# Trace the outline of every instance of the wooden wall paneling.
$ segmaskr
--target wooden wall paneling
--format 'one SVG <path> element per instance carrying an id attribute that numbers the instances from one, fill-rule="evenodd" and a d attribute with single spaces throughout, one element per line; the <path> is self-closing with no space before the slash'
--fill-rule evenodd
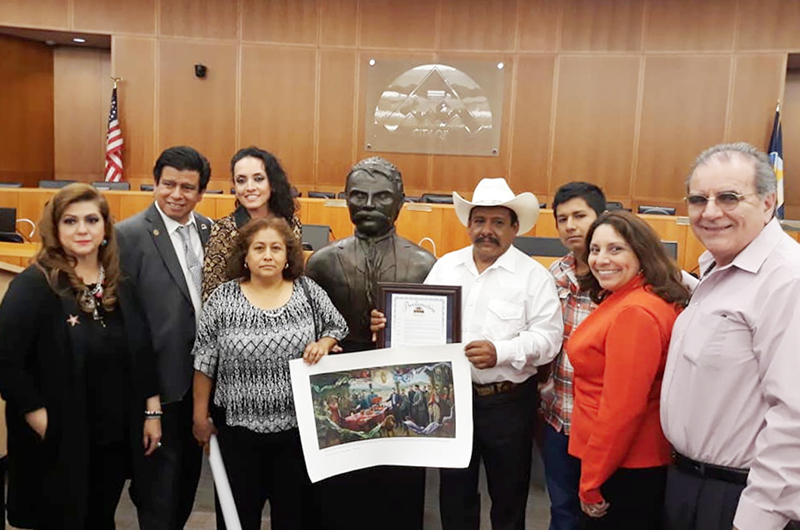
<path id="1" fill-rule="evenodd" d="M 772 128 L 776 104 L 781 95 L 786 74 L 785 67 L 785 55 L 741 55 L 736 57 L 736 66 L 732 99 L 730 125 L 726 141 L 746 141 L 762 149 L 767 149 Z"/>
<path id="2" fill-rule="evenodd" d="M 51 48 L 43 44 L 0 35 L 0 91 L 2 95 L 0 99 L 0 181 L 21 182 L 27 186 L 35 186 L 39 180 L 52 178 L 54 145 L 53 132 L 53 53 Z"/>
<path id="3" fill-rule="evenodd" d="M 201 214 L 212 219 L 216 219 L 216 196 L 204 196 L 204 198 L 195 208 L 196 211 Z"/>
<path id="4" fill-rule="evenodd" d="M 684 195 L 684 185 L 685 177 L 693 160 L 702 150 L 723 140 L 725 124 L 731 63 L 730 56 L 648 56 L 646 60 L 637 167 L 633 195 L 639 199 L 665 199 L 680 200 Z"/>
<path id="5" fill-rule="evenodd" d="M 402 2 L 391 0 L 368 0 L 360 2 L 360 47 L 396 48 L 433 50 L 435 45 L 437 9 L 437 2 L 426 0 L 406 0 Z"/>
<path id="6" fill-rule="evenodd" d="M 128 192 L 120 204 L 120 215 L 119 220 L 122 220 L 132 216 L 149 207 L 153 201 L 153 195 L 149 192 Z"/>
<path id="7" fill-rule="evenodd" d="M 355 74 L 357 65 L 358 55 L 355 51 L 343 50 L 320 50 L 319 114 L 319 136 L 316 184 L 337 186 L 337 191 L 344 189 L 346 176 L 353 163 L 353 129 L 356 125 L 354 121 L 356 83 Z"/>
<path id="8" fill-rule="evenodd" d="M 532 51 L 556 51 L 558 47 L 559 29 L 561 22 L 561 0 L 519 0 L 518 33 L 518 44 L 519 50 Z"/>
<path id="9" fill-rule="evenodd" d="M 122 220 L 121 214 L 122 216 L 121 206 L 125 192 L 103 191 L 103 195 L 108 203 L 112 220 L 116 223 Z"/>
<path id="10" fill-rule="evenodd" d="M 563 3 L 562 10 L 561 51 L 637 51 L 641 49 L 644 12 L 644 3 L 640 0 L 618 0 L 614 2 L 604 3 L 593 0 L 569 0 Z"/>
<path id="11" fill-rule="evenodd" d="M 19 191 L 17 211 L 17 218 L 23 218 L 31 220 L 37 225 L 37 229 L 32 240 L 37 241 L 41 240 L 38 227 L 45 205 L 55 193 L 58 190 L 46 189 L 23 189 Z"/>
<path id="12" fill-rule="evenodd" d="M 648 0 L 645 33 L 645 51 L 670 51 L 733 50 L 736 21 L 736 8 L 730 0 Z"/>
<path id="13" fill-rule="evenodd" d="M 353 226 L 350 220 L 348 209 L 345 200 L 305 199 L 301 199 L 301 211 L 306 209 L 308 222 L 306 224 L 325 225 L 330 226 L 333 234 L 333 239 L 342 239 L 353 235 Z"/>
<path id="14" fill-rule="evenodd" d="M 656 232 L 662 241 L 675 241 L 678 245 L 678 255 L 676 261 L 680 265 L 684 264 L 684 259 L 686 240 L 686 233 L 689 228 L 686 224 L 678 224 L 678 218 L 673 216 L 649 215 L 641 215 L 640 217 L 648 223 Z"/>
<path id="15" fill-rule="evenodd" d="M 124 80 L 118 84 L 118 112 L 124 140 L 123 157 L 124 179 L 143 179 L 146 184 L 152 184 L 152 168 L 158 155 L 155 150 L 156 136 L 155 106 L 156 102 L 156 39 L 113 36 L 112 41 L 112 73 Z M 168 78 L 184 73 L 174 70 L 164 70 L 160 76 Z M 132 189 L 139 190 L 138 182 Z M 186 65 L 182 70 L 192 68 Z M 183 80 L 187 77 L 180 75 Z"/>
<path id="16" fill-rule="evenodd" d="M 256 145 L 271 152 L 277 156 L 292 183 L 314 183 L 314 146 L 316 50 L 304 48 L 287 48 L 247 45 L 242 47 L 242 72 L 240 128 L 241 146 Z"/>
<path id="17" fill-rule="evenodd" d="M 69 29 L 69 0 L 38 0 L 34 2 L 30 0 L 3 0 L 0 4 L 0 25 L 60 29 Z"/>
<path id="18" fill-rule="evenodd" d="M 544 55 L 521 55 L 517 57 L 516 73 L 516 98 L 514 115 L 509 117 L 509 122 L 513 127 L 511 147 L 511 161 L 509 171 L 509 183 L 515 191 L 528 190 L 533 192 L 541 199 L 549 193 L 547 169 L 550 145 L 552 104 L 555 57 L 549 54 Z"/>
<path id="19" fill-rule="evenodd" d="M 57 179 L 91 182 L 103 180 L 104 169 L 105 145 L 111 88 L 110 73 L 110 52 L 105 50 L 71 47 L 57 47 L 54 51 L 54 118 L 55 140 L 55 175 Z"/>
<path id="20" fill-rule="evenodd" d="M 267 2 L 260 0 L 243 0 L 242 22 L 243 28 L 242 38 L 246 41 L 255 41 L 306 44 L 317 44 L 317 31 L 319 11 L 319 0 L 271 0 Z"/>
<path id="21" fill-rule="evenodd" d="M 234 211 L 235 207 L 235 197 L 231 195 L 225 195 L 221 196 L 216 196 L 216 213 L 214 218 L 217 219 L 221 218 L 229 214 Z"/>
<path id="22" fill-rule="evenodd" d="M 560 60 L 554 146 L 550 192 L 554 193 L 557 188 L 570 181 L 582 180 L 594 183 L 602 187 L 608 196 L 625 196 L 630 203 L 630 185 L 636 123 L 636 111 L 640 63 L 640 56 L 562 56 Z"/>
<path id="23" fill-rule="evenodd" d="M 782 122 L 784 166 L 785 219 L 800 219 L 800 70 L 792 70 L 787 72 L 784 99 L 782 106 Z"/>
<path id="24" fill-rule="evenodd" d="M 686 242 L 684 252 L 683 269 L 689 272 L 693 272 L 699 275 L 703 272 L 699 270 L 699 266 L 698 259 L 706 249 L 705 248 L 696 236 L 689 225 L 686 232 Z"/>
<path id="25" fill-rule="evenodd" d="M 74 29 L 108 33 L 134 33 L 155 35 L 156 6 L 156 0 L 69 0 L 73 3 L 74 20 L 73 18 Z"/>
<path id="26" fill-rule="evenodd" d="M 160 0 L 159 9 L 159 35 L 222 39 L 238 39 L 239 2 L 228 0 L 207 0 L 200 2 L 189 0 Z"/>
<path id="27" fill-rule="evenodd" d="M 211 164 L 213 177 L 224 178 L 229 175 L 228 163 L 235 150 L 237 49 L 237 45 L 196 41 L 183 41 L 159 40 L 158 114 L 158 151 L 173 145 L 190 145 L 204 154 Z M 208 66 L 207 76 L 203 79 L 195 77 L 193 66 L 196 62 Z"/>
<path id="28" fill-rule="evenodd" d="M 443 243 L 442 220 L 444 210 L 436 205 L 431 205 L 411 203 L 406 203 L 403 208 L 396 222 L 397 234 L 419 245 L 421 240 L 426 237 L 433 240 L 439 257 Z M 433 246 L 427 241 L 422 246 L 433 253 Z"/>
<path id="29" fill-rule="evenodd" d="M 483 0 L 442 0 L 439 49 L 471 50 L 513 50 L 515 45 L 517 14 L 517 0 L 502 0 L 491 2 Z"/>
<path id="30" fill-rule="evenodd" d="M 466 156 L 434 155 L 432 162 L 432 180 L 430 188 L 431 192 L 449 193 L 453 191 L 471 192 L 481 179 L 487 177 L 508 177 L 508 157 L 509 133 L 513 119 L 511 113 L 515 62 L 511 55 L 488 54 L 477 56 L 446 54 L 436 60 L 445 64 L 453 62 L 475 60 L 486 61 L 493 64 L 502 62 L 504 75 L 501 130 L 498 156 Z M 527 191 L 528 188 L 518 186 L 519 190 L 515 188 L 516 192 Z"/>
<path id="31" fill-rule="evenodd" d="M 800 31 L 796 31 L 800 24 L 800 3 L 795 0 L 739 0 L 739 27 L 737 43 L 737 49 L 746 50 L 775 50 L 796 49 L 800 48 Z"/>
<path id="32" fill-rule="evenodd" d="M 367 113 L 366 100 L 369 72 L 368 61 L 373 58 L 377 61 L 388 59 L 414 60 L 424 64 L 434 61 L 434 53 L 395 53 L 362 51 L 359 56 L 360 67 L 359 75 L 356 130 L 357 135 L 356 156 L 356 161 L 373 156 L 380 156 L 392 162 L 402 172 L 405 192 L 407 196 L 415 196 L 430 190 L 432 185 L 429 176 L 429 169 L 430 155 L 369 151 L 365 149 L 365 130 L 364 125 Z M 369 109 L 370 113 L 375 109 Z"/>
<path id="33" fill-rule="evenodd" d="M 355 46 L 357 37 L 358 5 L 358 0 L 326 0 L 321 2 L 321 13 L 320 44 L 324 46 Z"/>
<path id="34" fill-rule="evenodd" d="M 471 245 L 471 240 L 468 234 L 467 229 L 460 221 L 456 215 L 454 209 L 448 209 L 442 212 L 442 230 L 443 238 L 440 245 L 437 241 L 437 256 L 440 257 L 446 253 Z M 470 199 L 473 194 L 469 194 Z"/>

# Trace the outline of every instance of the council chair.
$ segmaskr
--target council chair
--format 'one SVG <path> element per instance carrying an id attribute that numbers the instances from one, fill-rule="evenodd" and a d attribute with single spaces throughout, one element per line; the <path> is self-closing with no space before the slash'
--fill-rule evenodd
<path id="1" fill-rule="evenodd" d="M 71 184 L 76 182 L 72 180 L 40 180 L 38 184 L 38 188 L 55 189 L 59 189 Z"/>
<path id="2" fill-rule="evenodd" d="M 451 194 L 442 194 L 426 193 L 421 195 L 420 202 L 424 203 L 441 204 L 453 204 L 453 198 Z"/>
<path id="3" fill-rule="evenodd" d="M 674 216 L 676 212 L 676 208 L 672 207 L 651 206 L 639 205 L 636 211 L 640 214 L 665 215 L 670 216 Z"/>
<path id="4" fill-rule="evenodd" d="M 570 251 L 561 242 L 560 238 L 548 237 L 526 236 L 519 236 L 514 239 L 513 245 L 528 256 L 535 257 L 560 258 L 566 255 Z"/>
<path id="5" fill-rule="evenodd" d="M 97 181 L 90 184 L 97 189 L 102 190 L 111 191 L 109 190 L 118 191 L 127 191 L 131 190 L 129 182 L 115 182 Z"/>
<path id="6" fill-rule="evenodd" d="M 308 198 L 335 199 L 335 192 L 312 191 L 308 191 Z"/>

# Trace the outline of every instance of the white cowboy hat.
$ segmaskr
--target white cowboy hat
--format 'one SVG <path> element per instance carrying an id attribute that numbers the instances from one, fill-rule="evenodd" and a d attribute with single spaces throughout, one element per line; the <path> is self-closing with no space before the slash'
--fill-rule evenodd
<path id="1" fill-rule="evenodd" d="M 474 191 L 471 202 L 461 197 L 457 192 L 453 192 L 454 208 L 457 216 L 464 226 L 468 226 L 470 212 L 474 207 L 485 206 L 489 207 L 500 206 L 508 208 L 515 212 L 518 218 L 519 226 L 517 234 L 522 236 L 533 228 L 538 218 L 539 212 L 539 201 L 533 193 L 524 192 L 516 196 L 504 178 L 484 178 L 479 182 Z"/>

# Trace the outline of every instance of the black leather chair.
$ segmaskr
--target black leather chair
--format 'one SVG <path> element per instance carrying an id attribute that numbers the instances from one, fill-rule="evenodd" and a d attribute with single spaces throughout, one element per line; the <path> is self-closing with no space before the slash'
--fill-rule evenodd
<path id="1" fill-rule="evenodd" d="M 21 188 L 23 187 L 22 183 L 16 182 L 0 182 L 0 188 Z"/>
<path id="2" fill-rule="evenodd" d="M 322 225 L 304 224 L 302 227 L 302 238 L 304 250 L 312 250 L 316 251 L 325 246 L 332 240 L 332 234 L 330 226 L 326 225 Z"/>
<path id="3" fill-rule="evenodd" d="M 612 201 L 608 201 L 606 204 L 606 210 L 608 211 L 621 210 L 625 209 L 623 203 L 619 202 Z"/>
<path id="4" fill-rule="evenodd" d="M 676 208 L 672 207 L 650 206 L 646 206 L 642 205 L 637 207 L 637 212 L 640 214 L 646 214 L 661 215 L 674 216 L 676 212 Z"/>
<path id="5" fill-rule="evenodd" d="M 59 189 L 71 184 L 76 182 L 72 180 L 40 180 L 38 184 L 39 189 L 40 188 L 55 189 Z"/>
<path id="6" fill-rule="evenodd" d="M 407 196 L 404 198 L 404 202 L 413 203 L 417 203 L 421 202 L 421 198 L 419 197 Z"/>
<path id="7" fill-rule="evenodd" d="M 442 194 L 424 193 L 420 198 L 420 202 L 426 203 L 441 204 L 453 204 L 453 198 L 451 194 Z"/>
<path id="8" fill-rule="evenodd" d="M 24 243 L 24 238 L 20 234 L 14 233 L 4 232 L 0 232 L 0 242 L 20 243 Z"/>
<path id="9" fill-rule="evenodd" d="M 564 256 L 570 251 L 561 242 L 560 238 L 527 236 L 521 236 L 514 238 L 513 245 L 523 252 L 528 256 L 549 257 L 559 258 Z"/>
<path id="10" fill-rule="evenodd" d="M 16 223 L 17 217 L 16 212 L 16 208 L 0 207 L 0 232 L 7 233 L 16 233 Z"/>
<path id="11" fill-rule="evenodd" d="M 127 191 L 131 190 L 129 182 L 113 182 L 100 181 L 96 182 L 92 182 L 92 186 L 97 189 L 104 190 L 123 191 Z"/>
<path id="12" fill-rule="evenodd" d="M 334 199 L 336 196 L 334 192 L 312 191 L 308 191 L 308 198 Z"/>
<path id="13" fill-rule="evenodd" d="M 141 184 L 139 187 L 140 191 L 154 191 L 154 185 L 152 184 Z"/>
<path id="14" fill-rule="evenodd" d="M 347 199 L 347 193 L 346 191 L 342 191 L 338 193 L 336 197 L 338 199 Z"/>

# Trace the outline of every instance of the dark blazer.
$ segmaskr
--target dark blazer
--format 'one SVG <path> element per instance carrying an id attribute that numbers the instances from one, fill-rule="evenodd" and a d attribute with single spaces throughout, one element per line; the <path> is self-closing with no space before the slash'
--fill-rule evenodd
<path id="1" fill-rule="evenodd" d="M 170 237 L 155 204 L 151 204 L 147 209 L 121 222 L 116 225 L 121 263 L 124 272 L 133 282 L 142 307 L 146 308 L 157 362 L 161 399 L 163 403 L 178 401 L 190 390 L 193 374 L 193 361 L 191 354 L 196 332 L 196 316 L 188 286 Z M 201 241 L 205 248 L 211 229 L 211 220 L 194 212 Z"/>
<path id="2" fill-rule="evenodd" d="M 50 287 L 44 274 L 34 266 L 30 266 L 12 281 L 0 307 L 0 392 L 7 403 L 8 449 L 9 468 L 8 483 L 8 521 L 16 527 L 30 528 L 51 524 L 53 528 L 82 528 L 87 506 L 88 452 L 91 440 L 87 419 L 85 360 L 87 353 L 86 325 L 80 325 L 92 316 L 80 311 L 73 297 L 59 295 Z M 121 311 L 129 359 L 130 408 L 128 412 L 132 459 L 143 458 L 142 433 L 146 398 L 158 393 L 157 382 L 148 328 L 140 307 L 128 284 L 123 281 L 118 285 L 116 310 Z M 43 441 L 28 425 L 23 414 L 42 407 L 48 410 L 48 427 Z M 71 326 L 67 318 L 76 315 L 79 323 Z"/>

